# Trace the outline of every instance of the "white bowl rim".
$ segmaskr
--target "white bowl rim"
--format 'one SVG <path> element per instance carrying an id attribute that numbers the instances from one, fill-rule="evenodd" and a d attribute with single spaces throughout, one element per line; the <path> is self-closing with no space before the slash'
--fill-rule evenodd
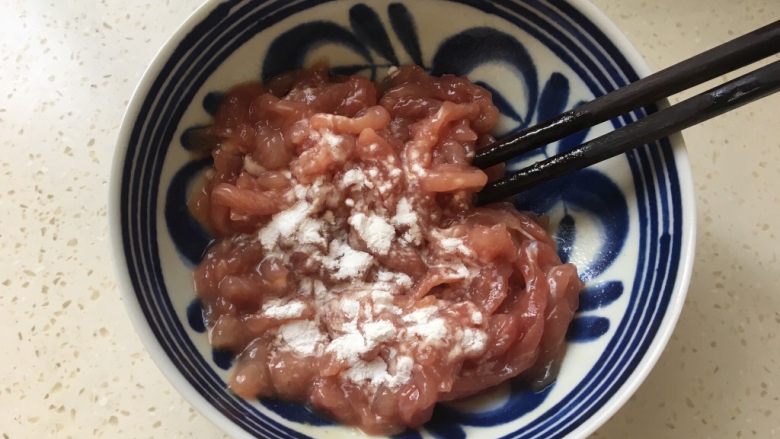
<path id="1" fill-rule="evenodd" d="M 136 86 L 122 120 L 112 164 L 109 186 L 109 228 L 114 266 L 122 300 L 135 330 L 153 361 L 176 390 L 205 417 L 224 432 L 235 438 L 252 438 L 250 434 L 224 416 L 190 385 L 164 351 L 148 325 L 136 297 L 128 271 L 122 243 L 120 208 L 122 171 L 132 128 L 145 98 L 162 67 L 177 46 L 194 26 L 205 18 L 221 0 L 206 0 L 188 16 L 157 52 Z M 696 217 L 692 174 L 688 156 L 682 135 L 677 134 L 669 137 L 673 152 L 678 175 L 682 206 L 682 237 L 679 270 L 666 312 L 654 338 L 641 360 L 626 380 L 602 406 L 579 426 L 569 433 L 569 437 L 584 438 L 592 433 L 618 411 L 636 391 L 656 364 L 673 332 L 685 301 L 693 270 L 696 240 Z M 608 37 L 640 77 L 645 77 L 652 72 L 645 60 L 628 38 L 605 13 L 588 0 L 566 0 Z M 665 100 L 659 103 L 663 106 L 669 103 Z"/>

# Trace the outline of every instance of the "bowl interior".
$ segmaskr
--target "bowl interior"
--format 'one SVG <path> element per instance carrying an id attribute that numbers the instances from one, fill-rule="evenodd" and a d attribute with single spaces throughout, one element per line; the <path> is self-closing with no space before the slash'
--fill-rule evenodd
<path id="1" fill-rule="evenodd" d="M 187 195 L 209 160 L 194 160 L 182 135 L 190 128 L 208 123 L 223 91 L 240 82 L 266 77 L 326 59 L 337 72 L 382 78 L 389 66 L 416 62 L 436 74 L 462 74 L 492 90 L 502 115 L 497 135 L 528 126 L 636 79 L 642 66 L 627 60 L 636 54 L 589 5 L 580 2 L 492 1 L 243 1 L 213 2 L 201 8 L 160 54 L 146 75 L 130 107 L 120 141 L 114 184 L 114 231 L 130 312 L 156 361 L 172 381 L 201 411 L 233 434 L 266 437 L 340 437 L 351 430 L 296 404 L 277 401 L 245 401 L 227 392 L 225 383 L 232 361 L 229 354 L 210 349 L 190 276 L 210 238 L 186 211 Z M 692 230 L 689 172 L 681 141 L 665 139 L 518 196 L 517 207 L 547 215 L 563 260 L 576 263 L 586 284 L 579 311 L 567 335 L 570 342 L 557 382 L 540 392 L 530 392 L 517 383 L 507 383 L 486 395 L 439 407 L 423 431 L 438 437 L 554 437 L 591 431 L 630 395 L 655 361 L 677 318 L 687 283 Z M 559 152 L 641 117 L 640 110 L 558 142 L 533 155 L 517 159 L 509 168 Z M 421 433 L 410 431 L 403 436 L 419 437 Z"/>

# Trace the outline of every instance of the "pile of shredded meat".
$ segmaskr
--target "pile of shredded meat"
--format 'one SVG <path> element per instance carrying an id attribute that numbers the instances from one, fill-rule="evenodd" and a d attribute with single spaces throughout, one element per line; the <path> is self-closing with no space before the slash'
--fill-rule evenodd
<path id="1" fill-rule="evenodd" d="M 489 92 L 464 78 L 448 75 L 433 78 L 416 65 L 393 69 L 385 80 L 376 84 L 360 76 L 334 77 L 323 66 L 291 73 L 266 82 L 237 85 L 227 93 L 210 126 L 195 134 L 208 145 L 214 161 L 203 186 L 191 200 L 191 210 L 216 238 L 194 273 L 195 290 L 203 302 L 212 346 L 239 354 L 229 387 L 245 398 L 272 397 L 303 402 L 339 420 L 374 434 L 392 434 L 427 422 L 437 402 L 466 397 L 518 376 L 540 386 L 553 379 L 565 348 L 565 333 L 576 309 L 581 285 L 574 265 L 561 263 L 553 241 L 536 219 L 506 203 L 474 208 L 471 197 L 501 168 L 485 172 L 469 165 L 475 151 L 493 141 L 490 133 L 499 117 Z"/>

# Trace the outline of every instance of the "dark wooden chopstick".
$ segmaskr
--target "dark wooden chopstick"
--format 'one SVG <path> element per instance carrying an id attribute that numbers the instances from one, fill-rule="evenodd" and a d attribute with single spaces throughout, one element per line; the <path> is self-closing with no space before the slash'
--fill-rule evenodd
<path id="1" fill-rule="evenodd" d="M 709 80 L 777 53 L 780 48 L 780 20 L 730 41 L 595 99 L 563 114 L 534 126 L 522 130 L 508 139 L 501 139 L 493 144 L 477 152 L 472 164 L 483 169 L 547 144 L 631 110 L 654 102 Z"/>
<path id="2" fill-rule="evenodd" d="M 536 163 L 502 179 L 489 183 L 476 197 L 477 204 L 484 204 L 494 202 L 538 184 L 626 152 L 634 148 L 664 137 L 780 90 L 780 61 L 776 61 L 752 72 L 657 112 L 626 126 L 583 144 L 569 151 Z"/>

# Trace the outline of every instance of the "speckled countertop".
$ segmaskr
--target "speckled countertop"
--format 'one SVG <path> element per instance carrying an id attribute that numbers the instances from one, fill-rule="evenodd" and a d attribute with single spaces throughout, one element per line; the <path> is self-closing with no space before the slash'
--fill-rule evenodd
<path id="1" fill-rule="evenodd" d="M 158 371 L 136 337 L 121 303 L 111 266 L 106 216 L 107 183 L 117 130 L 128 98 L 155 51 L 201 0 L 155 2 L 106 0 L 33 1 L 3 0 L 0 4 L 0 230 L 0 344 L 0 434 L 2 438 L 85 437 L 132 438 L 216 438 L 224 435 L 184 401 Z M 658 365 L 629 403 L 593 436 L 603 438 L 780 437 L 780 235 L 780 96 L 774 96 L 685 132 L 695 176 L 699 219 L 698 246 L 695 270 L 686 306 L 674 335 Z M 629 36 L 654 68 L 662 67 L 780 17 L 780 0 L 595 0 Z"/>

